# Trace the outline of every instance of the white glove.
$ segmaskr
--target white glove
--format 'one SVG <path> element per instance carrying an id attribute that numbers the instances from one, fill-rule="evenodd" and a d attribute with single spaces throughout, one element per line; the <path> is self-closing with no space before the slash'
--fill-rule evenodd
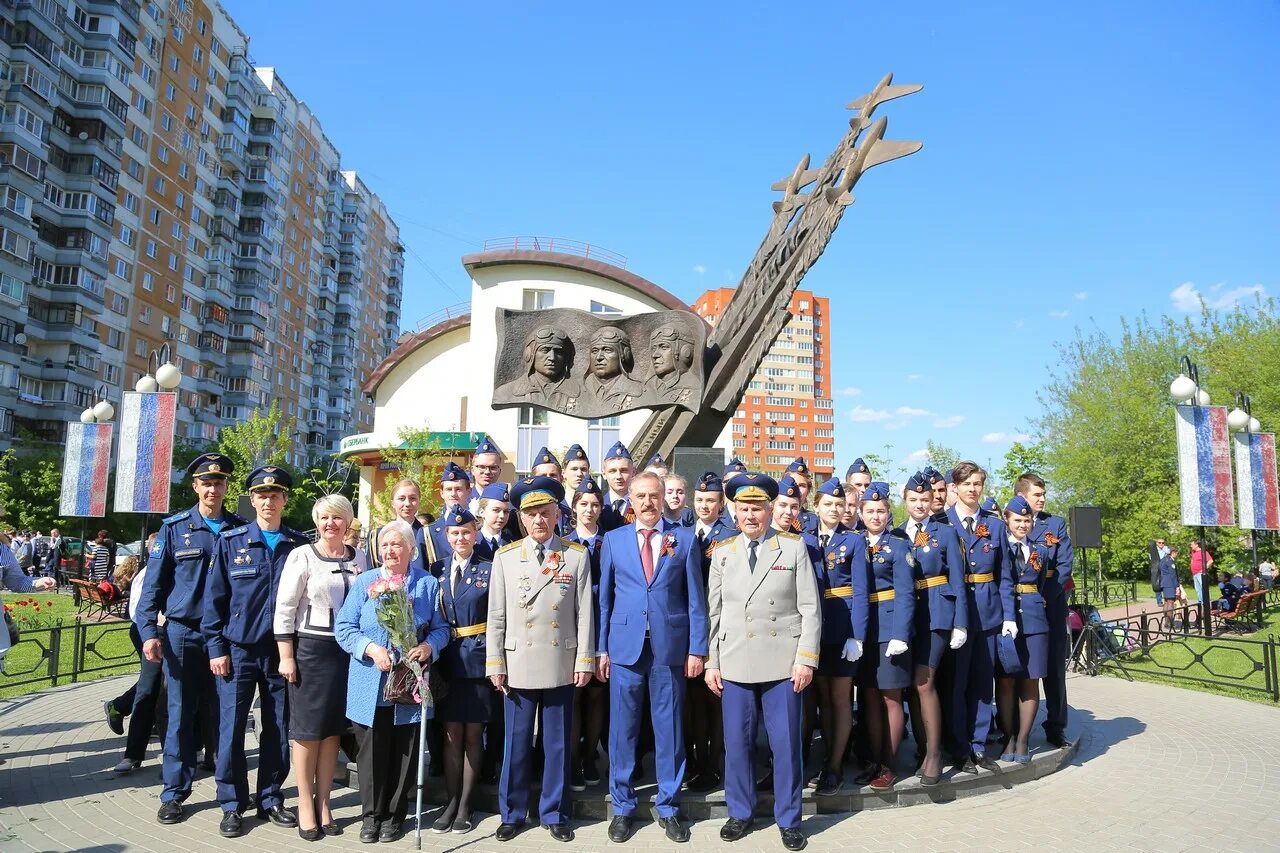
<path id="1" fill-rule="evenodd" d="M 907 643 L 903 641 L 895 639 L 888 641 L 885 656 L 888 658 L 901 654 L 908 651 L 909 647 Z"/>
<path id="2" fill-rule="evenodd" d="M 843 646 L 842 657 L 846 660 L 852 662 L 859 660 L 863 653 L 863 646 L 861 642 L 850 637 Z"/>
<path id="3" fill-rule="evenodd" d="M 967 640 L 967 632 L 964 628 L 958 627 L 953 627 L 950 638 L 949 646 L 952 650 L 956 650 L 962 647 Z"/>
<path id="4" fill-rule="evenodd" d="M 1004 621 L 1002 627 L 1002 636 L 1007 636 L 1016 639 L 1018 632 L 1016 621 Z"/>

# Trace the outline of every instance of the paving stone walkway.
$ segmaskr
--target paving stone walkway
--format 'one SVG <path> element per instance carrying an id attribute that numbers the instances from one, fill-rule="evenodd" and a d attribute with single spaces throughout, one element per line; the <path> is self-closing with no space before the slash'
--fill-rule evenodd
<path id="1" fill-rule="evenodd" d="M 1084 850 L 1249 851 L 1280 849 L 1280 709 L 1166 686 L 1072 675 L 1068 684 L 1081 741 L 1073 764 L 1054 775 L 1007 790 L 936 804 L 807 817 L 804 823 L 812 851 Z M 335 811 L 347 834 L 308 844 L 295 833 L 249 819 L 247 835 L 231 841 L 218 838 L 212 779 L 199 777 L 184 824 L 164 828 L 154 821 L 159 788 L 155 744 L 142 770 L 119 778 L 108 769 L 119 759 L 124 741 L 110 733 L 100 713 L 104 699 L 124 690 L 128 679 L 115 678 L 51 690 L 0 704 L 0 851 L 265 851 L 370 849 L 356 840 L 357 792 L 336 790 Z M 489 853 L 540 850 L 603 852 L 610 848 L 604 822 L 581 824 L 574 843 L 558 844 L 537 828 L 504 845 L 493 840 L 498 819 L 488 814 L 467 836 L 424 836 L 423 850 Z M 783 851 L 776 828 L 766 821 L 744 840 L 729 846 L 718 839 L 719 819 L 694 824 L 692 851 Z M 632 850 L 675 850 L 655 824 L 645 823 L 625 847 Z M 412 850 L 412 836 L 392 846 Z"/>

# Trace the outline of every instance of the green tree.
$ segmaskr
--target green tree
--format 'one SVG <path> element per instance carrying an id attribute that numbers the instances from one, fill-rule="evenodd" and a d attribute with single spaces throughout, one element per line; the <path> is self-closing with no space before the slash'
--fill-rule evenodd
<path id="1" fill-rule="evenodd" d="M 962 459 L 959 452 L 929 439 L 926 444 L 927 456 L 927 463 L 936 470 L 944 474 L 949 473 Z"/>
<path id="2" fill-rule="evenodd" d="M 422 499 L 421 510 L 437 515 L 441 510 L 439 492 L 440 473 L 451 455 L 448 451 L 442 449 L 436 440 L 432 438 L 429 427 L 417 428 L 404 427 L 399 430 L 400 445 L 396 448 L 382 451 L 383 464 L 397 472 L 395 476 L 388 476 L 384 489 L 379 493 L 372 495 L 370 514 L 371 524 L 381 524 L 393 517 L 392 500 L 395 482 L 399 479 L 412 479 L 420 485 Z"/>
<path id="3" fill-rule="evenodd" d="M 227 456 L 234 463 L 236 475 L 229 479 L 226 500 L 229 506 L 234 507 L 240 495 L 244 493 L 243 482 L 248 473 L 260 466 L 272 464 L 283 467 L 288 454 L 293 448 L 296 419 L 282 414 L 278 401 L 274 401 L 265 413 L 257 410 L 247 419 L 233 426 L 224 428 L 219 435 L 217 451 Z"/>
<path id="4" fill-rule="evenodd" d="M 10 448 L 0 455 L 0 504 L 5 514 L 4 523 L 14 528 L 46 531 L 52 526 L 68 527 L 68 519 L 58 517 L 62 477 L 61 453 L 46 444 L 33 441 L 28 438 L 20 438 L 15 448 Z"/>
<path id="5" fill-rule="evenodd" d="M 1039 442 L 1024 443 L 1015 441 L 1007 452 L 1001 466 L 994 474 L 993 488 L 988 491 L 995 496 L 1002 506 L 1012 498 L 1017 479 L 1024 473 L 1031 472 L 1043 475 L 1049 464 L 1049 457 L 1043 444 Z M 1056 505 L 1054 492 L 1051 488 L 1047 509 L 1056 514 L 1062 514 L 1061 507 Z"/>
<path id="6" fill-rule="evenodd" d="M 291 492 L 285 515 L 285 524 L 300 530 L 309 530 L 314 526 L 311 515 L 315 501 L 325 495 L 342 494 L 355 504 L 359 480 L 355 466 L 339 461 L 334 455 L 313 457 L 303 469 L 294 474 L 294 487 Z"/>

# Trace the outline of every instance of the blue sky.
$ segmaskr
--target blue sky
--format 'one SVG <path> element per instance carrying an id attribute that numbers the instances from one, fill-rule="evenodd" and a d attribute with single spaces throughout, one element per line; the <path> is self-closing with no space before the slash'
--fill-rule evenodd
<path id="1" fill-rule="evenodd" d="M 626 255 L 629 268 L 690 302 L 707 287 L 736 284 L 771 219 L 769 184 L 788 174 L 805 151 L 820 163 L 847 127 L 845 105 L 891 70 L 897 83 L 924 83 L 925 92 L 882 106 L 891 137 L 924 140 L 923 152 L 867 173 L 834 239 L 803 285 L 832 298 L 838 465 L 890 443 L 903 466 L 930 438 L 997 466 L 1012 439 L 1028 432 L 1056 350 L 1077 328 L 1115 330 L 1120 316 L 1194 311 L 1198 294 L 1218 305 L 1278 292 L 1280 168 L 1276 87 L 1280 79 L 1280 7 L 1273 3 L 1142 2 L 1053 4 L 651 3 L 624 8 L 602 3 L 223 2 L 248 34 L 256 62 L 277 67 L 287 84 L 319 114 L 330 138 L 389 206 L 407 246 L 404 325 L 464 299 L 470 284 L 458 260 L 487 238 L 537 234 L 584 240 Z"/>

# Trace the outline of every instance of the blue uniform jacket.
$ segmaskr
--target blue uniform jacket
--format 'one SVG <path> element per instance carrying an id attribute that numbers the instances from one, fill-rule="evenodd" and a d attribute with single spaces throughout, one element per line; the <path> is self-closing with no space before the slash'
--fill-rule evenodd
<path id="1" fill-rule="evenodd" d="M 805 534 L 804 540 L 816 554 L 816 568 L 821 599 L 822 623 L 821 645 L 841 646 L 852 637 L 866 638 L 868 622 L 868 600 L 865 588 L 861 597 L 854 595 L 855 578 L 864 583 L 867 577 L 867 543 L 864 537 L 841 524 L 835 530 L 825 548 L 821 548 L 817 534 Z"/>
<path id="2" fill-rule="evenodd" d="M 450 641 L 440 654 L 442 673 L 448 678 L 485 678 L 486 645 L 484 630 L 474 636 L 452 637 L 452 630 L 484 624 L 487 620 L 491 562 L 479 560 L 474 551 L 456 595 L 452 587 L 452 558 L 442 564 L 444 574 L 442 580 L 441 609 L 451 631 Z"/>
<path id="3" fill-rule="evenodd" d="M 1049 559 L 1048 552 L 1028 541 L 1031 559 L 1024 562 L 1021 555 L 1021 549 L 1011 544 L 1010 549 L 1011 570 L 1001 585 L 1008 588 L 1009 598 L 1014 605 L 1019 633 L 1026 635 L 1049 633 L 1049 625 L 1046 601 L 1042 593 L 1043 586 L 1046 582 L 1045 571 Z M 1016 586 L 1023 586 L 1027 591 L 1019 592 Z M 1035 592 L 1030 591 L 1030 587 L 1035 587 Z"/>
<path id="4" fill-rule="evenodd" d="M 1045 557 L 1043 594 L 1050 607 L 1064 605 L 1066 597 L 1065 590 L 1066 585 L 1073 575 L 1073 549 L 1065 519 L 1041 511 L 1036 516 L 1029 539 L 1043 550 Z"/>
<path id="5" fill-rule="evenodd" d="M 820 527 L 819 518 L 816 513 L 811 511 L 802 509 L 799 515 L 800 528 L 802 533 L 817 536 Z"/>
<path id="6" fill-rule="evenodd" d="M 497 538 L 497 548 L 492 547 L 480 532 L 478 531 L 473 553 L 473 559 L 478 559 L 483 561 L 492 562 L 493 557 L 497 550 L 513 541 L 507 535 L 505 527 Z"/>
<path id="7" fill-rule="evenodd" d="M 1000 628 L 1008 613 L 1011 618 L 1013 612 L 1012 598 L 1001 598 L 1001 579 L 1011 572 L 1007 527 L 996 514 L 979 512 L 975 519 L 975 531 L 972 536 L 965 531 L 955 507 L 947 510 L 948 518 L 959 539 L 965 562 L 966 580 L 965 584 L 967 605 L 970 609 L 969 630 L 992 630 Z M 970 580 L 973 575 L 992 574 L 992 580 L 985 582 Z M 987 536 L 977 535 L 985 525 Z"/>
<path id="8" fill-rule="evenodd" d="M 709 573 L 711 561 L 711 553 L 716 543 L 725 539 L 731 538 L 740 532 L 734 524 L 725 522 L 723 514 L 708 528 L 708 534 L 704 537 L 703 550 L 701 561 L 702 571 L 702 587 L 705 597 L 709 583 Z M 697 526 L 696 522 L 690 529 L 694 536 L 695 544 L 697 540 Z"/>
<path id="9" fill-rule="evenodd" d="M 280 576 L 287 558 L 294 548 L 309 543 L 305 535 L 282 526 L 275 550 L 268 549 L 259 525 L 255 522 L 224 530 L 216 541 L 209 569 L 201 627 L 210 659 L 228 655 L 231 644 L 249 646 L 274 640 L 273 623 Z"/>
<path id="10" fill-rule="evenodd" d="M 363 572 L 356 578 L 335 621 L 335 636 L 340 646 L 353 657 L 348 669 L 346 715 L 351 721 L 372 727 L 376 707 L 381 704 L 385 676 L 363 652 L 370 643 L 389 648 L 390 642 L 388 632 L 378 623 L 375 604 L 369 600 L 367 590 L 372 583 L 389 575 L 385 570 Z M 449 639 L 449 628 L 437 603 L 440 595 L 438 582 L 425 571 L 410 567 L 406 583 L 410 597 L 419 641 L 426 641 L 432 650 L 432 661 L 438 660 Z M 394 725 L 416 724 L 420 717 L 420 705 L 396 704 L 394 708 Z"/>
<path id="11" fill-rule="evenodd" d="M 948 523 L 929 518 L 924 521 L 923 533 L 927 537 L 923 544 L 910 543 L 911 554 L 915 562 L 914 577 L 917 582 L 945 576 L 947 583 L 915 590 L 915 629 L 918 636 L 931 631 L 949 631 L 955 627 L 968 630 L 968 607 L 956 607 L 957 600 L 963 601 L 965 566 L 966 562 L 959 538 Z M 895 531 L 907 540 L 906 525 Z"/>
<path id="12" fill-rule="evenodd" d="M 158 637 L 157 618 L 159 613 L 191 627 L 198 626 L 203 618 L 204 589 L 216 537 L 199 513 L 197 506 L 164 519 L 157 538 L 148 556 L 147 575 L 136 612 L 136 620 L 142 642 Z M 247 522 L 237 516 L 223 511 L 224 531 L 242 526 Z"/>
<path id="13" fill-rule="evenodd" d="M 1167 555 L 1159 561 L 1158 568 L 1159 589 L 1165 597 L 1175 596 L 1179 582 L 1176 568 L 1173 559 Z"/>
<path id="14" fill-rule="evenodd" d="M 623 499 L 624 504 L 621 512 L 615 512 L 609 495 L 606 493 L 599 520 L 599 526 L 601 530 L 608 532 L 634 522 L 634 514 L 631 510 L 629 497 Z"/>
<path id="15" fill-rule="evenodd" d="M 585 547 L 588 555 L 591 574 L 591 581 L 593 601 L 599 601 L 600 567 L 601 554 L 605 532 L 602 527 L 598 526 L 596 535 L 589 541 L 578 533 L 576 529 L 561 538 L 571 542 L 577 542 Z"/>
<path id="16" fill-rule="evenodd" d="M 913 571 L 909 561 L 909 545 L 903 537 L 887 529 L 874 547 L 868 543 L 866 561 L 868 617 L 867 641 L 883 643 L 894 639 L 910 643 L 914 627 L 914 582 Z M 893 598 L 870 603 L 871 594 L 893 592 Z"/>
<path id="17" fill-rule="evenodd" d="M 681 516 L 678 522 L 680 526 L 687 527 L 692 527 L 696 525 L 697 516 L 695 512 L 691 506 L 687 506 L 682 509 Z"/>
<path id="18" fill-rule="evenodd" d="M 706 656 L 708 651 L 708 619 L 706 594 L 702 579 L 702 556 L 692 529 L 659 523 L 661 541 L 652 584 L 647 583 L 643 570 L 635 525 L 627 525 L 605 534 L 601 557 L 601 575 L 599 589 L 599 641 L 596 649 L 622 665 L 634 664 L 642 653 L 647 627 L 654 663 L 684 668 L 688 655 Z"/>

